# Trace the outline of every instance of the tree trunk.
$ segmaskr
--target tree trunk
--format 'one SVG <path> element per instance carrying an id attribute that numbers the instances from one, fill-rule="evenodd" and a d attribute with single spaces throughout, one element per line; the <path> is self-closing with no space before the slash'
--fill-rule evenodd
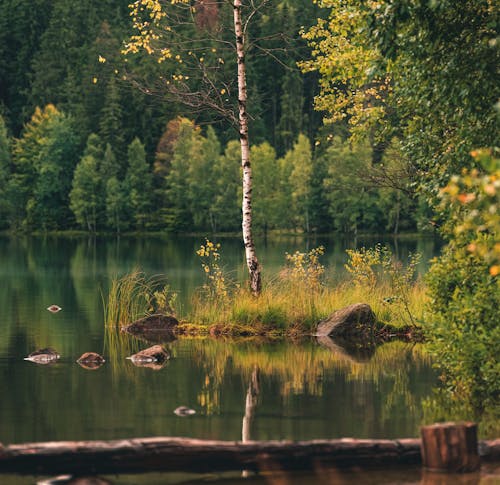
<path id="1" fill-rule="evenodd" d="M 252 176 L 248 135 L 248 116 L 246 108 L 247 104 L 246 75 L 244 35 L 241 18 L 241 0 L 234 0 L 233 4 L 238 73 L 238 94 L 239 116 L 239 131 L 241 150 L 242 178 L 243 197 L 242 204 L 242 229 L 246 260 L 249 272 L 250 284 L 250 289 L 255 296 L 259 295 L 261 290 L 261 268 L 257 258 L 252 233 Z"/>
<path id="2" fill-rule="evenodd" d="M 0 445 L 0 483 L 4 473 L 34 474 L 54 474 L 63 473 L 80 474 L 115 473 L 141 473 L 157 471 L 181 471 L 201 473 L 230 470 L 266 470 L 273 464 L 289 470 L 314 469 L 322 466 L 346 466 L 365 467 L 421 464 L 421 439 L 376 440 L 343 438 L 333 440 L 293 441 L 254 441 L 246 442 L 205 440 L 185 438 L 153 437 L 104 441 L 97 441 L 29 443 L 5 446 Z M 500 457 L 500 440 L 480 441 L 481 459 L 495 463 Z"/>
<path id="3" fill-rule="evenodd" d="M 326 466 L 382 466 L 420 462 L 420 440 L 359 440 L 353 439 L 319 440 L 298 442 L 284 441 L 254 441 L 246 442 L 205 440 L 185 438 L 153 437 L 104 441 L 29 443 L 0 447 L 0 483 L 2 474 L 9 473 L 34 474 L 57 474 L 61 473 L 78 474 L 125 473 L 164 471 L 180 471 L 203 473 L 228 470 L 313 469 L 322 464 Z"/>
<path id="4" fill-rule="evenodd" d="M 447 472 L 470 472 L 478 470 L 480 466 L 480 459 L 478 453 L 477 426 L 475 423 L 465 422 L 467 423 L 440 423 L 421 427 L 422 445 L 422 459 L 424 467 L 430 471 Z"/>

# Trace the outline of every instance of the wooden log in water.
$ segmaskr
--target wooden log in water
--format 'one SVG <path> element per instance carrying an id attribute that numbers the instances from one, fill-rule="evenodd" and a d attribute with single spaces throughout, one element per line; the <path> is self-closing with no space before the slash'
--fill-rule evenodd
<path id="1" fill-rule="evenodd" d="M 381 440 L 361 440 L 353 439 L 319 440 L 295 442 L 287 441 L 251 441 L 247 442 L 203 440 L 186 438 L 156 437 L 108 441 L 73 441 L 17 444 L 4 447 L 0 446 L 0 473 L 39 474 L 46 475 L 66 473 L 74 474 L 135 473 L 159 471 L 209 472 L 235 470 L 304 470 L 325 467 L 382 467 L 421 463 L 421 439 Z M 487 461 L 500 461 L 500 440 L 480 442 L 481 458 Z"/>
<path id="2" fill-rule="evenodd" d="M 472 472 L 480 469 L 480 460 L 478 451 L 477 426 L 475 423 L 454 423 L 439 423 L 428 426 L 421 427 L 422 445 L 422 458 L 423 466 L 430 471 L 445 472 Z"/>
<path id="3" fill-rule="evenodd" d="M 111 441 L 52 442 L 11 445 L 0 450 L 0 473 L 45 474 L 58 474 L 62 473 L 81 474 L 126 473 L 160 471 L 206 472 L 236 470 L 285 470 L 312 469 L 318 466 L 368 466 L 420 463 L 420 439 L 392 440 L 363 440 L 349 439 L 304 441 L 300 442 L 280 441 L 263 441 L 239 442 L 204 440 L 184 438 L 156 437 Z"/>

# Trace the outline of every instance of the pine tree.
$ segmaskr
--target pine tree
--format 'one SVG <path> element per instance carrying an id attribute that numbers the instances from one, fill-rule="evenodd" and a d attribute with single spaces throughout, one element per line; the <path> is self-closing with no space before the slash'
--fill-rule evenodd
<path id="1" fill-rule="evenodd" d="M 267 231 L 275 226 L 277 222 L 275 210 L 279 187 L 279 167 L 274 148 L 267 142 L 252 147 L 252 155 L 254 171 L 254 194 L 255 192 L 254 205 L 255 223 L 262 229 L 265 235 L 267 235 Z"/>
<path id="2" fill-rule="evenodd" d="M 0 114 L 0 229 L 5 228 L 8 224 L 9 203 L 8 182 L 11 170 L 11 165 L 10 140 L 8 136 L 6 126 L 3 118 Z"/>
<path id="3" fill-rule="evenodd" d="M 122 183 L 119 182 L 117 178 L 113 176 L 106 182 L 106 213 L 108 225 L 112 227 L 117 234 L 128 227 L 127 222 L 127 212 L 126 197 L 123 188 Z"/>
<path id="4" fill-rule="evenodd" d="M 287 153 L 286 157 L 293 168 L 288 181 L 291 188 L 292 204 L 293 210 L 298 226 L 305 230 L 306 232 L 310 232 L 310 210 L 313 168 L 311 147 L 309 141 L 305 135 L 300 134 L 291 151 Z"/>
<path id="5" fill-rule="evenodd" d="M 303 113 L 304 100 L 303 91 L 303 80 L 301 75 L 298 71 L 294 70 L 286 73 L 283 79 L 282 88 L 282 93 L 280 101 L 281 113 L 280 119 L 277 128 L 277 133 L 278 149 L 284 152 L 292 149 L 295 139 L 302 129 L 304 116 Z"/>
<path id="6" fill-rule="evenodd" d="M 146 155 L 144 147 L 138 138 L 135 138 L 128 148 L 128 166 L 124 185 L 129 195 L 129 204 L 132 218 L 136 229 L 143 230 L 147 224 L 152 203 L 152 174 L 149 166 L 146 160 Z"/>
<path id="7" fill-rule="evenodd" d="M 106 95 L 104 105 L 100 113 L 99 134 L 104 142 L 110 144 L 118 160 L 119 172 L 124 173 L 126 166 L 125 162 L 126 158 L 125 142 L 123 134 L 123 110 L 121 104 L 121 97 L 120 90 L 115 77 L 111 77 L 106 88 Z"/>
<path id="8" fill-rule="evenodd" d="M 72 215 L 68 205 L 74 168 L 77 162 L 79 141 L 74 133 L 72 119 L 60 112 L 52 105 L 48 105 L 42 110 L 37 107 L 31 120 L 26 126 L 21 138 L 15 141 L 13 152 L 14 173 L 10 182 L 11 193 L 15 197 L 13 211 L 13 226 L 44 230 L 69 227 L 72 222 Z"/>
<path id="9" fill-rule="evenodd" d="M 199 147 L 195 145 L 191 148 L 192 153 L 189 166 L 189 187 L 190 211 L 193 215 L 193 221 L 196 228 L 200 230 L 210 229 L 215 232 L 217 226 L 213 210 L 214 210 L 217 185 L 215 170 L 220 153 L 220 144 L 212 127 L 208 127 L 206 138 L 198 137 L 195 142 Z"/>
<path id="10" fill-rule="evenodd" d="M 70 207 L 74 214 L 77 223 L 86 228 L 90 232 L 95 232 L 97 228 L 98 217 L 100 208 L 104 206 L 104 200 L 102 200 L 102 182 L 99 171 L 99 167 L 102 157 L 102 150 L 99 137 L 95 134 L 91 134 L 88 139 L 86 148 L 82 158 L 75 169 L 70 196 Z"/>
<path id="11" fill-rule="evenodd" d="M 201 156 L 202 139 L 200 129 L 191 121 L 185 118 L 181 118 L 178 137 L 175 143 L 170 168 L 166 177 L 166 194 L 168 207 L 166 215 L 169 228 L 175 230 L 185 230 L 193 226 L 193 215 L 191 211 L 189 192 L 189 181 L 187 176 L 192 158 Z"/>
<path id="12" fill-rule="evenodd" d="M 240 146 L 238 141 L 232 140 L 227 145 L 223 155 L 218 157 L 215 165 L 213 169 L 216 182 L 216 196 L 211 211 L 213 215 L 215 229 L 219 230 L 234 231 L 240 229 L 241 217 L 241 178 L 239 162 L 240 156 Z"/>

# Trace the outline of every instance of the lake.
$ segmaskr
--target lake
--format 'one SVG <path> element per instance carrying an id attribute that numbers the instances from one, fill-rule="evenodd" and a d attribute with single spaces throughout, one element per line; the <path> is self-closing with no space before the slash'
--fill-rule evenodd
<path id="1" fill-rule="evenodd" d="M 165 344 L 172 358 L 160 369 L 136 367 L 124 357 L 151 344 L 123 335 L 113 338 L 104 332 L 102 299 L 112 279 L 138 267 L 148 275 L 165 273 L 184 307 L 188 307 L 189 295 L 204 281 L 196 250 L 205 240 L 194 237 L 96 239 L 59 237 L 35 238 L 0 237 L 0 376 L 2 392 L 0 407 L 0 442 L 5 444 L 34 441 L 102 439 L 163 435 L 232 440 L 241 440 L 246 396 L 252 378 L 258 382 L 257 400 L 248 424 L 249 438 L 258 440 L 277 439 L 299 440 L 342 437 L 391 438 L 417 436 L 422 417 L 422 401 L 430 394 L 438 378 L 421 346 L 395 342 L 379 347 L 369 359 L 361 359 L 311 338 L 297 342 L 285 341 L 182 339 Z M 283 238 L 258 243 L 259 256 L 268 277 L 283 265 L 285 252 L 302 251 L 323 244 L 326 249 L 324 263 L 332 280 L 342 278 L 346 244 L 342 240 Z M 223 266 L 238 280 L 244 280 L 245 268 L 239 239 L 222 238 Z M 393 249 L 403 260 L 411 250 L 423 253 L 420 271 L 425 271 L 428 260 L 437 252 L 438 242 L 424 239 L 401 241 Z M 56 365 L 39 365 L 23 360 L 31 351 L 47 346 L 55 348 L 62 356 Z M 85 351 L 104 353 L 107 363 L 97 370 L 86 370 L 74 362 Z M 177 416 L 173 411 L 182 404 L 197 411 L 193 416 Z M 54 303 L 62 307 L 60 313 L 50 313 L 46 308 Z M 367 240 L 358 242 L 358 246 L 374 244 Z"/>

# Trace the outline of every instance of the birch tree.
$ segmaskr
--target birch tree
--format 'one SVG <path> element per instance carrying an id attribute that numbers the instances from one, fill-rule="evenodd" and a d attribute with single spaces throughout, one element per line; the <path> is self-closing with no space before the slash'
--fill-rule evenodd
<path id="1" fill-rule="evenodd" d="M 186 0 L 137 0 L 130 7 L 136 33 L 125 46 L 124 52 L 128 57 L 129 71 L 123 76 L 148 94 L 158 94 L 183 103 L 197 113 L 209 110 L 212 119 L 215 114 L 222 120 L 231 122 L 238 132 L 240 144 L 242 177 L 242 231 L 251 292 L 258 296 L 261 290 L 261 267 L 256 253 L 252 230 L 252 169 L 249 138 L 249 115 L 246 73 L 247 62 L 246 56 L 252 49 L 274 56 L 257 39 L 251 39 L 249 30 L 253 20 L 265 14 L 268 0 L 198 0 L 193 3 Z M 156 74 L 151 78 L 151 68 Z M 140 72 L 149 72 L 142 77 Z"/>

